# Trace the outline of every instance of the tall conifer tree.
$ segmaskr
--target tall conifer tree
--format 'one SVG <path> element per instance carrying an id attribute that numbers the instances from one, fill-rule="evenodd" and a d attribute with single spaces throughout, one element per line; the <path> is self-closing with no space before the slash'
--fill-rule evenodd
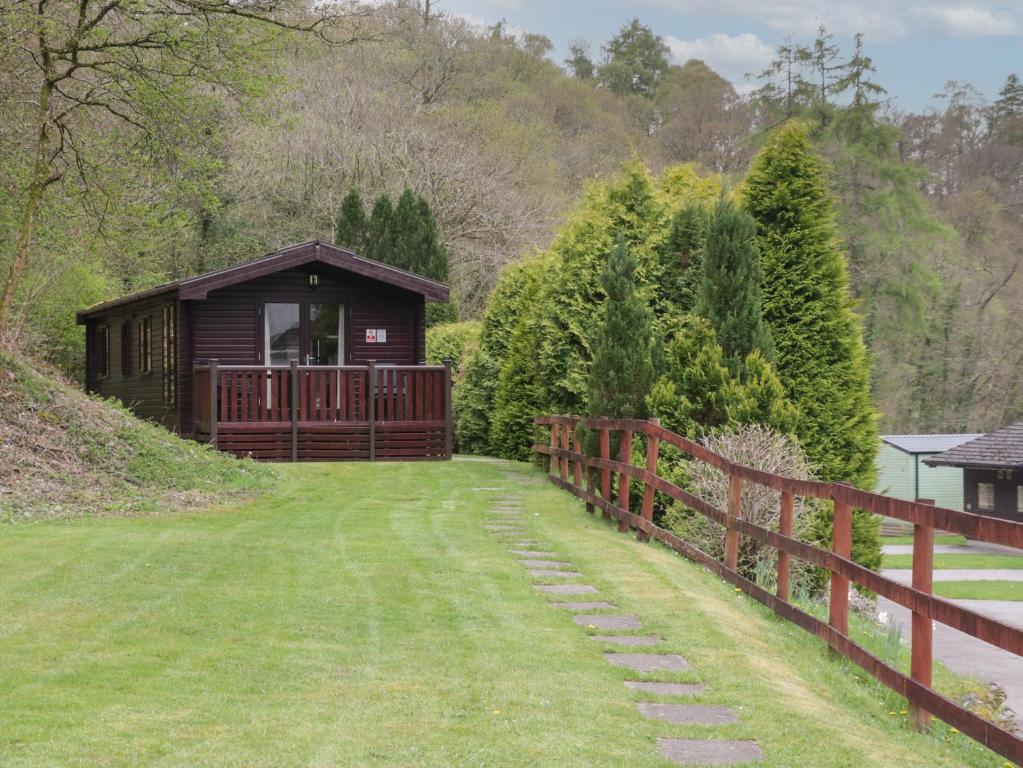
<path id="1" fill-rule="evenodd" d="M 362 255 L 366 246 L 366 232 L 368 224 L 362 199 L 357 189 L 353 187 L 345 197 L 338 211 L 335 227 L 334 243 Z"/>
<path id="2" fill-rule="evenodd" d="M 774 342 L 778 373 L 789 399 L 798 409 L 797 435 L 821 479 L 851 482 L 861 487 L 871 487 L 878 444 L 876 417 L 869 390 L 870 368 L 860 325 L 850 296 L 845 260 L 837 241 L 834 209 L 826 185 L 821 160 L 812 152 L 805 125 L 787 124 L 773 136 L 755 160 L 746 181 L 744 198 L 747 209 L 758 223 L 756 243 L 761 254 L 764 279 L 763 314 Z M 867 513 L 858 513 L 854 525 L 854 556 L 864 564 L 876 566 L 880 560 L 876 525 Z"/>
<path id="3" fill-rule="evenodd" d="M 709 322 L 724 352 L 726 364 L 733 375 L 740 374 L 748 355 L 754 350 L 759 350 L 770 360 L 773 356 L 773 347 L 762 317 L 762 277 L 759 253 L 754 243 L 755 223 L 751 216 L 722 197 L 709 220 L 702 252 L 703 277 L 698 292 L 695 311 Z"/>
<path id="4" fill-rule="evenodd" d="M 369 258 L 393 265 L 394 255 L 395 212 L 389 196 L 385 193 L 379 196 L 374 203 L 366 231 L 365 256 Z"/>
<path id="5" fill-rule="evenodd" d="M 602 272 L 601 281 L 607 295 L 594 341 L 594 354 L 590 377 L 589 410 L 591 417 L 607 416 L 614 418 L 644 418 L 646 411 L 645 400 L 653 383 L 651 314 L 646 301 L 637 290 L 635 276 L 637 264 L 620 235 Z"/>

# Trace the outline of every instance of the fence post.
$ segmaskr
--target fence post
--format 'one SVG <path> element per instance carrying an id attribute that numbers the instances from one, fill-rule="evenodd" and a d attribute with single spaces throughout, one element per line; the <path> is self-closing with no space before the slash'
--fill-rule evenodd
<path id="1" fill-rule="evenodd" d="M 570 428 L 566 422 L 561 425 L 560 440 L 560 448 L 566 452 L 569 450 Z M 568 478 L 569 462 L 568 457 L 563 455 L 559 463 L 561 480 L 567 482 Z"/>
<path id="2" fill-rule="evenodd" d="M 209 441 L 212 446 L 217 447 L 219 412 L 218 389 L 219 382 L 218 359 L 210 359 L 209 364 L 210 387 L 209 385 L 210 408 Z"/>
<path id="3" fill-rule="evenodd" d="M 605 461 L 610 460 L 610 438 L 609 429 L 605 427 L 601 427 L 599 441 L 600 458 Z M 611 496 L 611 473 L 609 468 L 605 466 L 601 468 L 601 497 L 608 502 L 612 501 Z M 610 512 L 605 508 L 602 513 L 604 519 L 611 519 Z"/>
<path id="4" fill-rule="evenodd" d="M 929 617 L 914 611 L 912 615 L 911 630 L 911 675 L 912 679 L 928 687 L 932 685 L 932 668 L 933 623 Z M 912 584 L 913 588 L 923 592 L 931 593 L 933 577 L 934 529 L 929 526 L 915 524 L 913 539 Z M 931 716 L 929 712 L 910 702 L 909 707 L 909 724 L 912 729 L 920 731 L 929 729 Z M 916 499 L 917 503 L 934 505 L 934 499 Z"/>
<path id="5" fill-rule="evenodd" d="M 790 561 L 788 552 L 778 551 L 777 596 L 784 601 L 788 602 L 789 598 Z M 788 536 L 792 535 L 794 497 L 790 491 L 783 491 L 781 495 L 780 515 L 778 531 L 781 535 Z"/>
<path id="6" fill-rule="evenodd" d="M 580 490 L 583 490 L 582 471 L 584 466 L 577 460 L 572 462 L 573 468 L 573 477 L 575 486 Z M 576 454 L 582 453 L 582 447 L 580 443 L 577 431 L 572 426 L 567 427 L 571 430 L 571 442 L 573 450 Z"/>
<path id="7" fill-rule="evenodd" d="M 445 459 L 450 460 L 453 455 L 453 424 L 452 401 L 452 359 L 448 358 L 443 361 L 445 370 L 444 377 L 445 428 Z"/>
<path id="8" fill-rule="evenodd" d="M 559 432 L 560 426 L 556 419 L 556 416 L 552 416 L 552 421 L 550 427 L 550 449 L 548 471 L 548 475 L 555 475 L 558 459 L 555 452 L 559 444 Z"/>
<path id="9" fill-rule="evenodd" d="M 369 445 L 369 461 L 375 461 L 375 449 L 376 394 L 377 382 L 377 374 L 375 360 L 368 360 L 367 410 Z"/>
<path id="10" fill-rule="evenodd" d="M 291 390 L 291 428 L 292 460 L 295 463 L 298 459 L 298 423 L 300 399 L 300 380 L 297 360 L 290 360 Z"/>
<path id="11" fill-rule="evenodd" d="M 627 513 L 629 512 L 630 500 L 630 477 L 623 472 L 619 476 L 619 501 L 618 506 Z M 633 434 L 632 430 L 624 430 L 622 435 L 619 460 L 624 464 L 630 465 L 631 461 Z M 628 518 L 622 516 L 619 520 L 619 531 L 625 533 L 629 530 Z"/>
<path id="12" fill-rule="evenodd" d="M 724 565 L 728 570 L 736 571 L 738 567 L 738 561 L 740 537 L 735 523 L 741 515 L 742 479 L 737 475 L 729 474 L 728 493 L 728 524 L 725 535 L 724 556 Z"/>
<path id="13" fill-rule="evenodd" d="M 830 581 L 829 618 L 830 625 L 844 635 L 848 635 L 849 587 L 849 578 L 832 571 Z M 832 547 L 835 554 L 848 559 L 851 555 L 852 535 L 852 511 L 849 504 L 835 500 L 833 516 L 833 536 Z"/>
<path id="14" fill-rule="evenodd" d="M 659 456 L 659 437 L 651 433 L 650 429 L 646 429 L 647 442 L 646 471 L 655 475 Z M 644 485 L 644 492 L 641 510 L 641 516 L 646 522 L 652 524 L 653 508 L 655 489 L 651 483 L 647 482 Z M 641 541 L 648 541 L 650 537 L 645 530 L 637 530 L 637 539 Z M 652 418 L 647 421 L 649 426 L 660 427 L 660 418 Z"/>

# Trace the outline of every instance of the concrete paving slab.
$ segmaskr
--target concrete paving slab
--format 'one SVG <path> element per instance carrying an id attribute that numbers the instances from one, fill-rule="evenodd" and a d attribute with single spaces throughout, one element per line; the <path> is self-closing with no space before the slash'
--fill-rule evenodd
<path id="1" fill-rule="evenodd" d="M 683 671 L 690 668 L 684 658 L 676 654 L 638 654 L 609 652 L 604 654 L 606 661 L 613 666 L 622 667 L 641 672 L 672 671 Z"/>
<path id="2" fill-rule="evenodd" d="M 588 602 L 560 602 L 548 603 L 552 607 L 576 611 L 604 610 L 615 609 L 615 605 L 609 602 L 603 601 L 592 601 Z"/>
<path id="3" fill-rule="evenodd" d="M 637 707 L 642 715 L 648 718 L 679 724 L 714 725 L 723 725 L 737 722 L 738 718 L 729 707 L 714 705 L 638 702 Z"/>
<path id="4" fill-rule="evenodd" d="M 706 689 L 706 684 L 694 684 L 640 681 L 624 681 L 624 686 L 629 689 L 665 696 L 690 696 L 702 694 Z"/>
<path id="5" fill-rule="evenodd" d="M 711 740 L 697 740 L 658 738 L 657 742 L 660 753 L 666 759 L 679 765 L 730 765 L 741 764 L 763 760 L 763 754 L 758 744 L 753 741 Z"/>
<path id="6" fill-rule="evenodd" d="M 526 549 L 511 549 L 508 551 L 512 554 L 523 557 L 536 558 L 550 558 L 557 557 L 555 553 L 547 551 Z"/>
<path id="7" fill-rule="evenodd" d="M 543 559 L 520 559 L 519 562 L 526 567 L 535 568 L 568 569 L 575 568 L 571 562 Z"/>
<path id="8" fill-rule="evenodd" d="M 589 635 L 590 639 L 599 642 L 611 645 L 630 646 L 654 646 L 661 642 L 661 638 L 649 635 Z"/>
<path id="9" fill-rule="evenodd" d="M 571 594 L 575 595 L 582 594 L 595 594 L 599 591 L 595 587 L 588 585 L 575 583 L 577 584 L 550 584 L 534 585 L 534 589 L 550 594 Z"/>
<path id="10" fill-rule="evenodd" d="M 583 614 L 573 616 L 573 622 L 581 626 L 602 629 L 624 630 L 635 629 L 640 629 L 642 625 L 638 617 L 634 615 Z"/>

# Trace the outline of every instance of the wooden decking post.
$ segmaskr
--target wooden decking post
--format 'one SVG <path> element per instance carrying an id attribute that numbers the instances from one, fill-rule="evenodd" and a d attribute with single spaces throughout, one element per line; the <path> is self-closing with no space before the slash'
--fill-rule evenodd
<path id="1" fill-rule="evenodd" d="M 790 595 L 789 589 L 790 569 L 789 553 L 779 550 L 777 566 L 778 570 L 777 577 L 777 596 L 788 603 Z M 785 536 L 792 536 L 794 496 L 791 492 L 783 491 L 781 495 L 780 514 L 778 532 Z"/>
<path id="2" fill-rule="evenodd" d="M 445 427 L 445 459 L 450 460 L 453 455 L 453 424 L 452 401 L 452 359 L 449 358 L 444 360 L 444 365 L 445 371 L 444 378 Z"/>
<path id="3" fill-rule="evenodd" d="M 291 389 L 291 460 L 296 463 L 298 459 L 298 423 L 300 402 L 298 360 L 290 360 Z"/>
<path id="4" fill-rule="evenodd" d="M 649 473 L 656 473 L 659 456 L 659 437 L 650 433 L 653 431 L 647 428 L 647 446 L 646 469 Z M 652 523 L 653 507 L 655 490 L 652 484 L 646 482 L 644 486 L 644 493 L 641 511 L 641 515 L 648 523 Z M 637 538 L 641 541 L 649 541 L 649 535 L 646 531 L 637 530 Z M 660 418 L 653 418 L 648 420 L 648 425 L 654 427 L 660 427 Z"/>
<path id="5" fill-rule="evenodd" d="M 630 477 L 623 472 L 619 477 L 619 501 L 618 506 L 626 512 L 629 512 Z M 625 464 L 631 464 L 633 432 L 630 430 L 624 430 L 622 436 L 620 451 L 620 461 Z M 624 533 L 628 532 L 629 528 L 628 519 L 624 517 L 619 519 L 619 531 Z"/>
<path id="6" fill-rule="evenodd" d="M 849 589 L 849 578 L 832 571 L 830 581 L 829 620 L 830 625 L 844 635 L 848 635 Z M 851 555 L 852 535 L 852 511 L 849 504 L 835 500 L 834 504 L 833 523 L 833 536 L 832 547 L 835 554 L 848 559 Z"/>
<path id="7" fill-rule="evenodd" d="M 929 617 L 914 611 L 912 615 L 911 628 L 911 675 L 912 679 L 928 687 L 932 685 L 932 669 L 933 623 Z M 931 594 L 933 583 L 934 528 L 915 523 L 913 541 L 912 578 L 912 588 Z M 909 724 L 911 729 L 921 731 L 929 729 L 931 717 L 929 712 L 910 702 L 909 707 Z M 932 499 L 917 499 L 918 503 L 932 505 L 936 502 Z"/>
<path id="8" fill-rule="evenodd" d="M 219 413 L 218 394 L 218 384 L 219 376 L 217 359 L 211 359 L 209 362 L 209 371 L 210 385 L 209 389 L 210 405 L 209 443 L 215 447 L 217 446 Z"/>
<path id="9" fill-rule="evenodd" d="M 366 390 L 367 404 L 366 410 L 368 422 L 369 456 L 369 461 L 375 461 L 375 435 L 376 401 L 377 374 L 375 360 L 370 360 L 368 363 L 368 382 Z"/>
<path id="10" fill-rule="evenodd" d="M 724 565 L 728 570 L 736 571 L 738 567 L 738 561 L 740 537 L 735 523 L 741 516 L 742 479 L 737 475 L 730 474 L 728 484 L 728 524 L 726 528 L 724 548 Z"/>
<path id="11" fill-rule="evenodd" d="M 610 460 L 610 438 L 609 429 L 601 426 L 600 431 L 599 442 L 600 458 L 605 461 Z M 611 473 L 609 468 L 605 466 L 600 469 L 601 475 L 601 497 L 606 501 L 612 501 L 611 496 Z M 610 511 L 609 513 L 606 508 L 602 510 L 602 515 L 604 519 L 611 519 Z"/>

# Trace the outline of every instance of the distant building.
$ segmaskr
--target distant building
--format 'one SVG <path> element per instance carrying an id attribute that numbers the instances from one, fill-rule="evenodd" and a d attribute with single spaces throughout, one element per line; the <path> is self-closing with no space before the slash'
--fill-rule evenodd
<path id="1" fill-rule="evenodd" d="M 996 431 L 980 436 L 925 459 L 923 463 L 936 468 L 961 468 L 963 472 L 963 485 L 964 511 L 1015 520 L 1023 518 L 1023 420 Z"/>
<path id="2" fill-rule="evenodd" d="M 875 490 L 899 498 L 910 500 L 921 498 L 933 499 L 938 506 L 959 510 L 963 510 L 964 498 L 963 471 L 955 467 L 930 467 L 924 462 L 931 457 L 982 436 L 981 434 L 910 434 L 906 435 L 884 435 L 877 460 L 878 469 Z"/>

